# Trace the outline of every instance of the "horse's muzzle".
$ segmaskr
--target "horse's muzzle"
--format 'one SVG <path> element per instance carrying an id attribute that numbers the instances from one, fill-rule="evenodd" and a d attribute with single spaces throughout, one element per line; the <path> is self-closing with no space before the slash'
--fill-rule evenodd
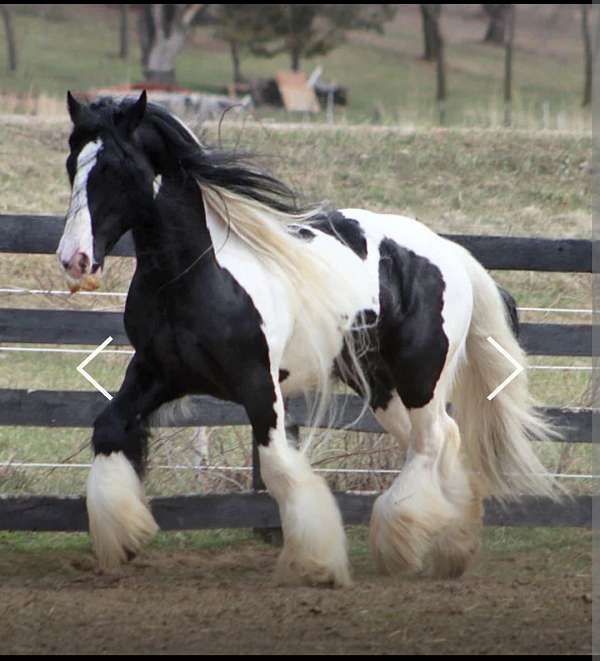
<path id="1" fill-rule="evenodd" d="M 81 290 L 86 291 L 91 291 L 99 289 L 102 272 L 102 267 L 96 263 L 92 265 L 89 257 L 84 252 L 77 252 L 68 262 L 60 260 L 65 272 L 66 278 L 71 294 Z"/>

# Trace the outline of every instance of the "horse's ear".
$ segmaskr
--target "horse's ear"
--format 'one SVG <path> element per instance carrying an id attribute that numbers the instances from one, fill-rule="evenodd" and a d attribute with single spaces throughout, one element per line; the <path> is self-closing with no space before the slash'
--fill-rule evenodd
<path id="1" fill-rule="evenodd" d="M 147 105 L 147 95 L 146 90 L 143 90 L 138 100 L 124 111 L 120 124 L 125 128 L 128 133 L 133 133 L 141 122 L 145 113 Z"/>
<path id="2" fill-rule="evenodd" d="M 69 90 L 67 93 L 67 105 L 69 114 L 73 123 L 73 124 L 77 124 L 80 119 L 82 115 L 83 107 L 72 95 Z"/>

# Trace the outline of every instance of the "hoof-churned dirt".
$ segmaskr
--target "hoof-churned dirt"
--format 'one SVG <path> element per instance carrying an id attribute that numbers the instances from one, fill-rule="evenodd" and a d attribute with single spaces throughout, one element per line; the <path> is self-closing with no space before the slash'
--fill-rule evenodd
<path id="1" fill-rule="evenodd" d="M 488 548 L 468 575 L 453 582 L 410 577 L 389 578 L 377 575 L 363 547 L 353 544 L 354 587 L 343 590 L 275 587 L 270 580 L 278 550 L 247 538 L 214 548 L 192 546 L 184 539 L 153 547 L 114 577 L 97 575 L 93 556 L 84 542 L 78 548 L 38 549 L 12 545 L 8 534 L 0 540 L 0 636 L 2 653 L 152 652 L 239 653 L 590 653 L 592 624 L 591 587 L 591 533 L 573 530 L 568 549 L 556 544 L 522 544 L 505 549 Z"/>

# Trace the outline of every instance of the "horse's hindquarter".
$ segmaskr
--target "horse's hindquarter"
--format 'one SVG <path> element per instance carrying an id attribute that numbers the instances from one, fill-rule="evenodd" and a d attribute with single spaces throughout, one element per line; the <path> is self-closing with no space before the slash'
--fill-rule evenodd
<path id="1" fill-rule="evenodd" d="M 379 266 L 382 260 L 386 260 L 385 249 L 392 242 L 402 250 L 408 251 L 403 259 L 407 260 L 414 256 L 429 263 L 432 271 L 440 278 L 443 291 L 443 306 L 441 310 L 443 321 L 443 330 L 449 341 L 449 355 L 462 344 L 470 322 L 472 310 L 472 286 L 461 254 L 462 248 L 443 238 L 415 219 L 397 215 L 376 213 L 355 209 L 344 209 L 341 213 L 357 221 L 365 233 L 369 254 L 368 260 L 372 263 L 376 263 L 378 271 L 378 290 L 388 285 L 379 281 L 381 273 Z M 403 283 L 405 291 L 421 283 L 416 282 Z M 416 295 L 427 296 L 427 286 Z"/>

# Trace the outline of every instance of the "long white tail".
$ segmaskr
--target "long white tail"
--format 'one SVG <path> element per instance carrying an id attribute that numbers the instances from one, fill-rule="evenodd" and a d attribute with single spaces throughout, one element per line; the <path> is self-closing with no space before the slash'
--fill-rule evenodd
<path id="1" fill-rule="evenodd" d="M 513 368 L 507 360 L 488 340 L 490 336 L 525 368 L 527 359 L 512 330 L 506 306 L 494 281 L 486 271 L 468 252 L 464 251 L 465 261 L 473 284 L 474 305 L 472 321 L 466 343 L 466 360 L 459 369 L 451 400 L 456 409 L 456 418 L 472 469 L 478 472 L 482 480 L 482 486 L 487 493 L 503 500 L 515 499 L 523 495 L 543 495 L 558 499 L 563 492 L 555 479 L 550 476 L 535 454 L 531 441 L 550 440 L 559 436 L 536 410 L 528 388 L 526 369 L 490 401 L 486 398 L 509 376 Z"/>

